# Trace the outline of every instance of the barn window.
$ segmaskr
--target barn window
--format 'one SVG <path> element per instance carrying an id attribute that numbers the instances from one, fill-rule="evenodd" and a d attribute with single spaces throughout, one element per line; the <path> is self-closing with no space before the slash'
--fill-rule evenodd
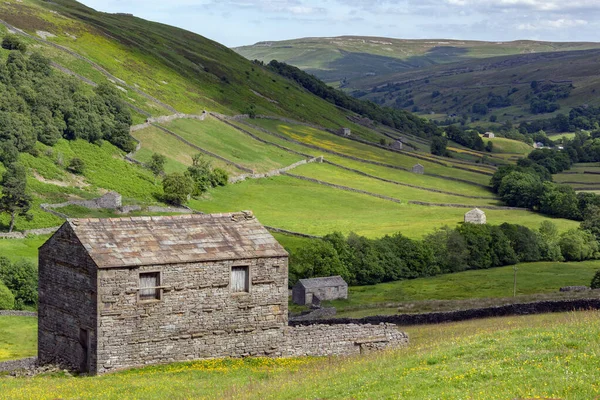
<path id="1" fill-rule="evenodd" d="M 141 301 L 156 300 L 160 300 L 160 272 L 153 272 L 151 273 L 140 273 L 140 285 L 139 298 Z"/>
<path id="2" fill-rule="evenodd" d="M 232 292 L 249 292 L 249 266 L 238 266 L 232 267 L 231 278 L 231 288 Z"/>

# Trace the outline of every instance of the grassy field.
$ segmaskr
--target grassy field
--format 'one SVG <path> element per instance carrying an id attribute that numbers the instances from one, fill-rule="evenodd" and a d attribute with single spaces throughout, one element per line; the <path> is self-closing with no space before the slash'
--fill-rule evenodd
<path id="1" fill-rule="evenodd" d="M 287 141 L 282 139 L 262 132 L 244 124 L 236 123 L 261 138 L 270 142 L 275 143 L 296 151 L 316 157 L 319 156 L 324 156 L 326 160 L 351 168 L 376 176 L 400 182 L 428 188 L 437 189 L 467 195 L 489 197 L 494 195 L 491 191 L 476 185 L 466 183 L 447 180 L 443 178 L 435 177 L 426 175 L 414 174 L 410 172 L 376 165 L 353 160 L 339 156 L 328 154 L 321 151 Z"/>
<path id="2" fill-rule="evenodd" d="M 444 161 L 445 165 L 441 165 L 407 155 L 395 153 L 353 141 L 312 128 L 300 125 L 286 124 L 272 120 L 256 120 L 252 122 L 260 126 L 301 142 L 355 157 L 384 163 L 409 169 L 418 163 L 422 164 L 425 168 L 426 173 L 432 173 L 447 176 L 452 176 L 485 185 L 489 183 L 490 176 L 478 173 L 452 168 L 452 160 Z M 470 169 L 488 171 L 488 169 L 473 165 Z"/>
<path id="3" fill-rule="evenodd" d="M 348 300 L 337 300 L 330 303 L 338 309 L 339 316 L 360 316 L 397 313 L 398 304 L 386 306 L 385 303 L 406 303 L 435 300 L 472 300 L 471 306 L 477 307 L 477 299 L 504 298 L 513 296 L 513 266 L 509 266 L 482 270 L 475 270 L 424 278 L 386 283 L 370 286 L 350 287 Z M 517 296 L 556 293 L 562 286 L 589 286 L 595 272 L 600 269 L 600 261 L 588 261 L 576 263 L 542 262 L 517 264 Z"/>
<path id="4" fill-rule="evenodd" d="M 222 212 L 237 211 L 246 209 L 253 210 L 263 224 L 309 234 L 323 235 L 337 230 L 346 233 L 352 231 L 371 237 L 376 237 L 397 232 L 413 238 L 420 237 L 445 225 L 454 226 L 463 220 L 467 208 L 429 207 L 395 203 L 356 193 L 348 192 L 284 176 L 265 179 L 248 181 L 212 190 L 200 200 L 191 200 L 190 207 L 205 212 Z M 578 222 L 559 219 L 549 219 L 539 214 L 526 211 L 512 211 L 486 210 L 488 224 L 499 224 L 506 222 L 522 224 L 536 229 L 543 220 L 550 220 L 555 223 L 561 231 L 578 227 Z"/>
<path id="5" fill-rule="evenodd" d="M 205 149 L 258 172 L 264 172 L 290 165 L 303 158 L 272 146 L 267 146 L 231 127 L 213 118 L 208 118 L 204 121 L 190 120 L 177 120 L 170 123 L 166 126 L 185 139 Z"/>
<path id="6" fill-rule="evenodd" d="M 496 137 L 491 139 L 487 138 L 482 138 L 486 144 L 490 140 L 493 144 L 493 153 L 514 154 L 525 156 L 529 154 L 533 150 L 532 146 L 520 141 L 504 138 Z"/>
<path id="7" fill-rule="evenodd" d="M 34 236 L 23 239 L 0 239 L 0 256 L 6 257 L 14 261 L 23 258 L 36 264 L 38 261 L 38 249 L 49 237 L 49 235 L 44 235 L 42 236 Z"/>
<path id="8" fill-rule="evenodd" d="M 38 376 L 34 378 L 0 378 L 3 396 L 12 399 L 28 399 L 85 398 L 93 394 L 93 398 L 102 400 L 129 398 L 148 399 L 269 399 L 329 398 L 349 399 L 399 398 L 420 400 L 447 399 L 470 399 L 477 400 L 543 398 L 578 400 L 594 399 L 600 394 L 597 356 L 600 351 L 600 316 L 598 311 L 498 318 L 404 328 L 410 338 L 409 346 L 402 349 L 352 357 L 284 359 L 246 359 L 198 361 L 137 369 L 96 377 L 69 377 L 59 374 Z M 27 355 L 35 354 L 35 347 L 30 344 Z"/>
<path id="9" fill-rule="evenodd" d="M 413 200 L 440 203 L 468 204 L 475 205 L 502 205 L 499 200 L 473 199 L 426 191 L 409 187 L 401 186 L 367 177 L 330 165 L 313 163 L 298 167 L 290 173 L 348 187 L 386 196 L 405 201 Z"/>
<path id="10" fill-rule="evenodd" d="M 0 316 L 0 362 L 10 360 L 34 356 L 37 350 L 37 319 L 29 317 Z M 0 387 L 4 386 L 0 380 Z"/>
<path id="11" fill-rule="evenodd" d="M 141 142 L 142 146 L 140 150 L 135 154 L 135 159 L 145 163 L 149 162 L 154 153 L 163 154 L 167 159 L 165 166 L 165 173 L 180 172 L 184 172 L 192 163 L 192 157 L 199 152 L 199 151 L 169 135 L 157 128 L 153 126 L 136 132 L 132 135 Z M 211 157 L 207 155 L 202 156 L 211 161 L 213 167 L 217 167 L 225 170 L 232 174 L 240 173 L 239 169 L 216 158 Z"/>

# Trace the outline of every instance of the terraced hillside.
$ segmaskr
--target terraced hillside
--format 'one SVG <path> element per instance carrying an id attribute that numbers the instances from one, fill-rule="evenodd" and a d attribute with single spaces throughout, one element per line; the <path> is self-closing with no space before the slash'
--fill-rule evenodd
<path id="1" fill-rule="evenodd" d="M 336 83 L 343 79 L 354 80 L 364 76 L 379 75 L 424 68 L 432 65 L 452 63 L 472 59 L 480 59 L 498 56 L 546 52 L 592 49 L 600 46 L 596 43 L 572 43 L 528 41 L 500 42 L 465 41 L 439 39 L 411 40 L 386 38 L 351 36 L 328 38 L 306 38 L 284 41 L 262 42 L 233 49 L 250 60 L 257 59 L 267 63 L 274 60 L 291 64 L 316 75 L 327 82 Z"/>

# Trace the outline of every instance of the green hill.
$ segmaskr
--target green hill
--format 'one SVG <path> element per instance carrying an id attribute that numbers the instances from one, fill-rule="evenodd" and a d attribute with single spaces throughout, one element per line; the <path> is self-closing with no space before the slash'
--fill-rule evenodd
<path id="1" fill-rule="evenodd" d="M 599 43 L 579 43 L 528 41 L 499 42 L 465 41 L 438 39 L 410 40 L 373 37 L 349 36 L 329 38 L 305 38 L 292 40 L 268 42 L 260 42 L 250 46 L 240 47 L 233 49 L 250 60 L 257 59 L 266 63 L 275 60 L 293 65 L 314 74 L 325 81 L 335 84 L 345 79 L 352 81 L 365 76 L 376 76 L 428 67 L 434 65 L 451 63 L 473 59 L 481 59 L 498 56 L 560 51 L 581 50 L 599 48 Z"/>

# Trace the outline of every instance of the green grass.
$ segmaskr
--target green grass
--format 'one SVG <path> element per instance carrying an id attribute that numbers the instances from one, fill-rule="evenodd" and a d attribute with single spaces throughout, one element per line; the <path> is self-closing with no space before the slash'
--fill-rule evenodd
<path id="1" fill-rule="evenodd" d="M 289 142 L 277 137 L 261 132 L 246 125 L 237 124 L 261 138 L 268 141 L 302 153 L 311 155 L 315 157 L 323 155 L 326 160 L 376 176 L 400 182 L 428 188 L 436 189 L 456 193 L 474 196 L 489 197 L 494 196 L 491 191 L 481 187 L 462 182 L 451 181 L 443 178 L 435 177 L 426 175 L 414 174 L 410 172 L 361 162 L 338 156 L 325 153 L 319 150 L 309 148 L 305 146 Z"/>
<path id="2" fill-rule="evenodd" d="M 360 194 L 340 190 L 284 176 L 248 181 L 211 190 L 201 200 L 193 200 L 189 203 L 192 208 L 206 212 L 226 212 L 252 209 L 263 224 L 309 234 L 322 235 L 336 231 L 347 233 L 352 231 L 371 237 L 400 232 L 409 237 L 418 238 L 445 225 L 454 226 L 463 220 L 467 208 L 429 207 L 395 203 Z M 554 221 L 561 231 L 578 227 L 578 222 L 559 219 L 550 219 L 536 213 L 525 211 L 486 210 L 488 223 L 499 224 L 504 222 L 515 223 L 537 228 L 544 219 Z"/>
<path id="3" fill-rule="evenodd" d="M 0 362 L 10 360 L 35 356 L 37 352 L 37 318 L 26 317 L 0 316 Z M 4 385 L 0 376 L 0 388 Z"/>
<path id="4" fill-rule="evenodd" d="M 385 303 L 404 303 L 437 300 L 471 300 L 476 307 L 475 299 L 494 298 L 505 298 L 513 296 L 513 280 L 514 274 L 513 265 L 485 270 L 474 270 L 451 274 L 386 283 L 368 286 L 350 287 L 348 300 L 338 300 L 331 302 L 338 310 L 341 316 L 359 316 L 395 313 L 398 306 L 386 307 Z M 517 276 L 517 296 L 557 293 L 561 286 L 589 286 L 596 271 L 600 269 L 600 260 L 574 263 L 544 262 L 518 264 Z M 351 312 L 367 308 L 366 312 Z"/>
<path id="5" fill-rule="evenodd" d="M 516 154 L 524 156 L 528 154 L 533 150 L 532 146 L 520 141 L 504 138 L 496 137 L 491 139 L 487 138 L 482 138 L 485 144 L 490 140 L 493 144 L 493 153 Z"/>
<path id="6" fill-rule="evenodd" d="M 478 173 L 451 168 L 452 160 L 444 161 L 445 165 L 441 165 L 407 155 L 395 153 L 353 141 L 312 128 L 300 125 L 289 124 L 271 120 L 258 120 L 252 121 L 255 124 L 301 142 L 363 159 L 384 163 L 409 169 L 418 163 L 422 164 L 425 168 L 426 173 L 430 173 L 459 178 L 476 183 L 485 185 L 489 183 L 490 176 Z M 475 170 L 479 169 L 487 171 L 484 167 L 474 165 L 468 168 Z M 435 159 L 434 157 L 420 153 L 420 155 Z"/>
<path id="7" fill-rule="evenodd" d="M 573 400 L 595 399 L 600 393 L 597 383 L 600 378 L 596 357 L 600 351 L 600 316 L 597 311 L 498 318 L 404 328 L 410 338 L 409 346 L 402 349 L 351 357 L 280 359 L 209 360 L 135 369 L 96 377 L 69 377 L 59 374 L 25 378 L 0 378 L 3 396 L 12 399 L 27 399 L 86 398 L 92 394 L 95 399 L 143 398 L 148 400 L 168 398 L 175 399 L 298 399 L 303 398 L 352 399 L 399 398 L 412 400 L 453 399 L 493 400 L 497 399 L 558 398 Z"/>
<path id="8" fill-rule="evenodd" d="M 208 118 L 204 121 L 190 120 L 177 120 L 170 123 L 166 126 L 185 139 L 205 149 L 222 156 L 232 161 L 259 172 L 264 172 L 290 165 L 303 158 L 272 146 L 267 146 L 235 129 L 213 118 Z"/>
<path id="9" fill-rule="evenodd" d="M 51 236 L 47 235 L 40 236 L 32 236 L 25 239 L 0 239 L 0 256 L 6 257 L 13 261 L 16 261 L 22 258 L 37 264 L 38 260 L 38 248 Z"/>
<path id="10" fill-rule="evenodd" d="M 413 200 L 437 203 L 471 204 L 472 205 L 502 205 L 498 200 L 476 199 L 472 199 L 427 191 L 393 184 L 381 181 L 354 173 L 331 165 L 324 164 L 312 163 L 297 168 L 290 172 L 290 173 L 356 189 L 363 190 L 368 192 L 387 196 L 404 201 L 409 201 Z"/>
<path id="11" fill-rule="evenodd" d="M 135 155 L 135 159 L 145 163 L 149 162 L 154 153 L 161 154 L 168 158 L 165 164 L 165 173 L 180 172 L 184 172 L 188 166 L 192 165 L 192 157 L 199 152 L 199 151 L 169 135 L 154 126 L 133 133 L 133 136 L 142 143 L 142 147 Z M 211 161 L 213 167 L 223 169 L 232 174 L 240 173 L 239 169 L 216 158 L 211 157 L 207 155 L 202 156 Z"/>

